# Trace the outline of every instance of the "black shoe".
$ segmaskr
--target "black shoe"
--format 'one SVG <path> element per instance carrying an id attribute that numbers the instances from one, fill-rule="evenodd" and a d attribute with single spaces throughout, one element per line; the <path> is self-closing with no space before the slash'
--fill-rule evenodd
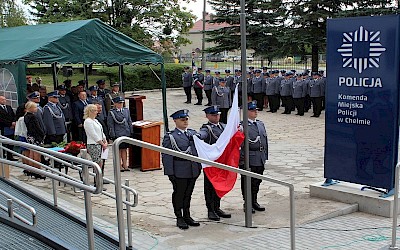
<path id="1" fill-rule="evenodd" d="M 196 226 L 194 227 L 200 226 L 200 223 L 199 222 L 194 220 L 193 218 L 189 217 L 188 218 L 184 218 L 185 223 L 190 226 Z"/>
<path id="2" fill-rule="evenodd" d="M 193 105 L 203 105 L 200 103 L 196 103 Z"/>
<path id="3" fill-rule="evenodd" d="M 218 209 L 217 208 L 216 213 L 219 217 L 226 218 L 231 218 L 231 214 L 226 213 L 220 209 Z"/>
<path id="4" fill-rule="evenodd" d="M 220 218 L 217 214 L 216 212 L 212 211 L 208 211 L 208 219 L 215 221 L 219 221 L 220 219 Z"/>
<path id="5" fill-rule="evenodd" d="M 104 180 L 103 178 L 103 184 L 110 184 L 111 182 L 107 180 Z"/>
<path id="6" fill-rule="evenodd" d="M 312 115 L 311 117 L 316 117 L 316 115 Z"/>
<path id="7" fill-rule="evenodd" d="M 188 225 L 183 218 L 177 218 L 177 224 L 176 222 L 177 227 L 179 227 L 181 229 L 188 229 L 189 227 Z"/>
<path id="8" fill-rule="evenodd" d="M 187 104 L 190 102 L 187 101 L 183 103 Z"/>
<path id="9" fill-rule="evenodd" d="M 274 112 L 272 110 L 268 110 L 267 112 Z"/>
<path id="10" fill-rule="evenodd" d="M 254 202 L 252 205 L 253 209 L 257 211 L 265 211 L 265 207 L 260 206 L 257 202 Z"/>
<path id="11" fill-rule="evenodd" d="M 252 212 L 252 214 L 255 214 L 255 212 L 254 208 L 251 208 Z M 245 203 L 243 206 L 243 210 L 245 213 Z"/>
<path id="12" fill-rule="evenodd" d="M 282 114 L 288 114 L 286 112 L 282 112 Z"/>
<path id="13" fill-rule="evenodd" d="M 295 115 L 301 115 L 297 113 L 296 113 Z"/>

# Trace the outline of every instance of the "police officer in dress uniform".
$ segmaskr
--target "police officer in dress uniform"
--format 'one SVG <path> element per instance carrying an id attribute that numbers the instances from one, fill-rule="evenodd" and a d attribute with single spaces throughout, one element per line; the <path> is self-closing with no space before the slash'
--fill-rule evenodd
<path id="1" fill-rule="evenodd" d="M 213 87 L 218 86 L 219 86 L 219 82 L 221 77 L 220 76 L 220 71 L 215 71 L 215 75 L 213 79 Z"/>
<path id="2" fill-rule="evenodd" d="M 261 70 L 257 69 L 256 71 L 255 69 L 255 77 L 252 78 L 252 86 L 253 100 L 256 100 L 258 109 L 261 111 L 263 110 L 264 97 L 265 89 L 265 80 L 261 75 Z"/>
<path id="3" fill-rule="evenodd" d="M 66 132 L 65 118 L 62 110 L 58 104 L 59 100 L 58 101 L 59 95 L 58 91 L 55 91 L 48 93 L 48 103 L 44 106 L 43 111 L 43 121 L 45 126 L 47 130 L 46 131 L 45 144 L 50 144 L 53 142 L 60 143 L 64 140 L 64 136 Z"/>
<path id="4" fill-rule="evenodd" d="M 312 72 L 313 78 L 314 79 L 309 81 L 309 92 L 311 100 L 313 107 L 313 112 L 314 114 L 310 117 L 319 117 L 321 113 L 322 109 L 322 89 L 323 85 L 322 80 L 318 72 L 314 72 L 313 74 Z"/>
<path id="5" fill-rule="evenodd" d="M 220 118 L 220 111 L 218 106 L 212 106 L 202 110 L 205 112 L 208 122 L 201 127 L 198 134 L 199 138 L 203 140 L 210 145 L 215 143 L 225 128 L 225 124 L 219 122 Z M 204 194 L 207 208 L 208 212 L 208 217 L 210 220 L 219 221 L 220 217 L 225 218 L 231 218 L 230 214 L 226 213 L 220 209 L 220 204 L 221 198 L 217 194 L 212 184 L 204 172 Z"/>
<path id="6" fill-rule="evenodd" d="M 194 82 L 193 86 L 197 99 L 197 103 L 193 104 L 196 105 L 202 105 L 203 96 L 204 80 L 204 74 L 202 73 L 202 69 L 200 66 L 197 70 L 197 74 L 193 76 L 194 78 Z"/>
<path id="7" fill-rule="evenodd" d="M 295 115 L 304 116 L 304 99 L 306 95 L 307 91 L 307 85 L 304 84 L 303 74 L 298 74 L 296 78 L 296 80 L 293 84 L 293 93 L 292 95 L 294 104 L 297 109 L 297 114 Z"/>
<path id="8" fill-rule="evenodd" d="M 111 86 L 112 86 L 112 90 L 108 93 L 106 94 L 105 103 L 106 114 L 109 114 L 109 112 L 113 107 L 114 109 L 114 104 L 112 100 L 117 97 L 119 96 L 124 98 L 124 94 L 121 92 L 120 91 L 120 85 L 118 82 L 114 82 Z"/>
<path id="9" fill-rule="evenodd" d="M 123 97 L 118 96 L 113 99 L 114 107 L 115 108 L 111 109 L 107 117 L 107 124 L 109 129 L 110 139 L 114 140 L 119 137 L 126 136 L 130 137 L 133 133 L 133 128 L 129 110 L 123 107 L 125 100 Z M 125 143 L 121 143 L 119 149 L 120 156 L 122 161 L 121 172 L 130 171 L 128 167 L 127 154 L 127 149 L 129 148 L 129 144 Z"/>
<path id="10" fill-rule="evenodd" d="M 204 89 L 207 99 L 208 102 L 207 103 L 205 106 L 211 106 L 211 96 L 213 85 L 213 76 L 212 78 L 210 70 L 206 70 L 206 75 L 204 81 Z"/>
<path id="11" fill-rule="evenodd" d="M 107 116 L 107 114 L 105 110 L 105 106 L 104 99 L 100 96 L 98 94 L 98 90 L 99 90 L 98 86 L 91 86 L 89 89 L 90 93 L 87 99 L 88 99 L 89 102 L 94 103 L 98 103 L 103 106 L 102 111 L 102 116 L 105 117 Z"/>
<path id="12" fill-rule="evenodd" d="M 233 97 L 233 96 L 236 85 L 234 83 L 234 77 L 230 75 L 231 73 L 232 72 L 228 69 L 226 69 L 225 72 L 226 76 L 225 77 L 226 87 L 228 87 L 230 89 L 231 93 L 231 102 Z"/>
<path id="13" fill-rule="evenodd" d="M 326 77 L 324 75 L 324 70 L 322 70 L 318 71 L 318 72 L 321 78 L 321 88 L 322 92 L 321 93 L 322 101 L 322 105 L 321 110 L 325 110 L 325 95 L 326 81 Z"/>
<path id="14" fill-rule="evenodd" d="M 304 99 L 304 112 L 308 112 L 311 107 L 311 99 L 309 93 L 309 86 L 310 82 L 312 79 L 313 78 L 309 76 L 309 70 L 306 70 L 303 74 L 303 80 L 304 80 L 303 84 L 304 84 L 306 89 L 307 89 L 305 98 Z"/>
<path id="15" fill-rule="evenodd" d="M 235 69 L 234 85 L 235 87 L 238 83 L 238 101 L 240 107 L 242 103 L 242 74 L 241 70 L 237 69 Z M 234 92 L 232 93 L 231 91 L 231 96 L 232 100 L 230 101 L 233 101 L 233 96 Z"/>
<path id="16" fill-rule="evenodd" d="M 293 103 L 293 96 L 292 98 L 293 91 L 293 87 L 291 77 L 292 79 L 292 73 L 286 73 L 285 76 L 285 78 L 281 81 L 280 86 L 280 95 L 282 99 L 282 102 L 285 108 L 284 112 L 281 114 L 291 114 Z"/>
<path id="17" fill-rule="evenodd" d="M 266 81 L 266 85 L 265 94 L 267 95 L 269 104 L 269 111 L 266 112 L 270 112 L 274 113 L 277 112 L 278 107 L 277 106 L 278 101 L 275 99 L 278 99 L 277 92 L 276 94 L 278 82 L 280 87 L 280 81 L 277 75 L 276 71 L 271 71 L 270 78 Z"/>
<path id="18" fill-rule="evenodd" d="M 230 90 L 225 84 L 225 79 L 220 77 L 219 82 L 219 86 L 217 87 L 213 87 L 212 94 L 212 105 L 218 105 L 221 112 L 220 118 L 221 122 L 225 123 L 226 125 L 227 121 L 228 113 L 231 103 Z"/>
<path id="19" fill-rule="evenodd" d="M 71 141 L 71 127 L 73 118 L 72 111 L 72 106 L 70 96 L 67 95 L 67 89 L 65 85 L 59 85 L 57 89 L 58 89 L 59 93 L 58 104 L 61 109 L 62 110 L 64 115 L 67 133 L 67 141 Z"/>
<path id="20" fill-rule="evenodd" d="M 250 168 L 252 172 L 262 175 L 264 171 L 265 167 L 265 163 L 268 158 L 268 146 L 266 129 L 264 123 L 261 121 L 256 119 L 258 114 L 257 106 L 255 102 L 249 102 L 247 106 L 248 110 L 248 138 L 249 144 L 249 158 Z M 262 180 L 253 178 L 251 178 L 251 187 L 252 209 L 259 211 L 265 211 L 265 208 L 258 204 L 257 196 L 259 189 Z M 244 176 L 242 176 L 241 181 L 241 187 L 243 198 L 244 198 L 245 189 Z M 241 162 L 245 161 L 243 160 L 244 152 L 242 146 L 241 155 Z M 240 166 L 240 168 L 244 169 L 243 163 Z"/>
<path id="21" fill-rule="evenodd" d="M 98 86 L 98 88 L 97 95 L 103 98 L 104 101 L 105 99 L 107 94 L 110 93 L 110 90 L 105 88 L 105 80 L 101 79 L 97 81 L 96 82 Z"/>
<path id="22" fill-rule="evenodd" d="M 191 97 L 192 99 L 191 90 L 193 82 L 193 78 L 192 74 L 189 70 L 189 67 L 185 66 L 184 68 L 184 72 L 182 74 L 182 82 L 183 82 L 182 86 L 183 86 L 187 101 L 183 103 L 189 104 L 190 102 L 191 104 Z"/>
<path id="23" fill-rule="evenodd" d="M 162 161 L 164 168 L 164 174 L 168 176 L 173 186 L 172 201 L 174 212 L 177 219 L 177 226 L 181 229 L 187 229 L 191 226 L 200 226 L 199 222 L 195 221 L 190 215 L 190 204 L 192 193 L 194 189 L 196 180 L 200 174 L 201 170 L 201 164 L 166 154 L 162 154 Z M 175 123 L 176 127 L 175 129 L 165 134 L 162 145 L 166 148 L 172 149 L 180 152 L 196 156 L 197 155 L 192 136 L 196 134 L 196 131 L 188 128 L 189 111 L 185 109 L 174 112 L 171 116 Z"/>

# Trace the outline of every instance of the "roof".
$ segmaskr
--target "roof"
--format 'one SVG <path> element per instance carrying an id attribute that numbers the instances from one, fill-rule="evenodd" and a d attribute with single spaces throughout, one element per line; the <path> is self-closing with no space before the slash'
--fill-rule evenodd
<path id="1" fill-rule="evenodd" d="M 91 19 L 85 20 L 47 24 L 33 25 L 10 28 L 0 28 L 0 63 L 13 63 L 17 61 L 21 61 L 29 63 L 58 63 L 62 64 L 71 63 L 76 63 L 89 64 L 94 63 L 117 64 L 159 64 L 164 62 L 161 56 L 111 27 L 104 23 L 98 19 Z"/>
<path id="2" fill-rule="evenodd" d="M 206 21 L 205 27 L 205 31 L 210 31 L 215 30 L 226 27 L 229 27 L 233 25 L 231 25 L 227 23 L 210 23 L 207 21 L 211 20 L 212 16 L 213 15 L 207 14 L 205 19 Z M 202 32 L 203 28 L 203 19 L 201 19 L 196 22 L 195 22 L 193 27 L 189 30 L 189 33 L 193 33 Z"/>

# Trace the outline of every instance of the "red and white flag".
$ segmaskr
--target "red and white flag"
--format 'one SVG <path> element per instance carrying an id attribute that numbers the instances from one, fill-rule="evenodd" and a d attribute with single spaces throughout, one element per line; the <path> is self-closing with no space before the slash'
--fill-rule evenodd
<path id="1" fill-rule="evenodd" d="M 193 137 L 196 149 L 200 158 L 228 165 L 237 168 L 239 163 L 240 153 L 240 147 L 244 139 L 244 134 L 239 129 L 240 118 L 238 102 L 238 87 L 236 86 L 233 99 L 232 107 L 224 130 L 216 142 L 211 145 L 206 143 L 195 136 Z M 203 164 L 203 170 L 216 190 L 217 195 L 221 198 L 231 190 L 235 184 L 237 177 L 236 173 L 204 164 Z"/>

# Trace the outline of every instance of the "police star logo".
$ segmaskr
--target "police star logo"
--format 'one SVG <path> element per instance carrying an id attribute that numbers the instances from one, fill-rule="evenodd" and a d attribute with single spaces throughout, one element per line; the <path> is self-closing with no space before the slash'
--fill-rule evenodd
<path id="1" fill-rule="evenodd" d="M 360 26 L 359 29 L 353 32 L 347 32 L 343 33 L 343 38 L 341 47 L 337 51 L 341 54 L 343 63 L 343 68 L 353 68 L 357 70 L 360 74 L 368 68 L 379 68 L 380 56 L 386 49 L 380 42 L 380 31 L 370 31 L 366 30 L 363 26 Z"/>

